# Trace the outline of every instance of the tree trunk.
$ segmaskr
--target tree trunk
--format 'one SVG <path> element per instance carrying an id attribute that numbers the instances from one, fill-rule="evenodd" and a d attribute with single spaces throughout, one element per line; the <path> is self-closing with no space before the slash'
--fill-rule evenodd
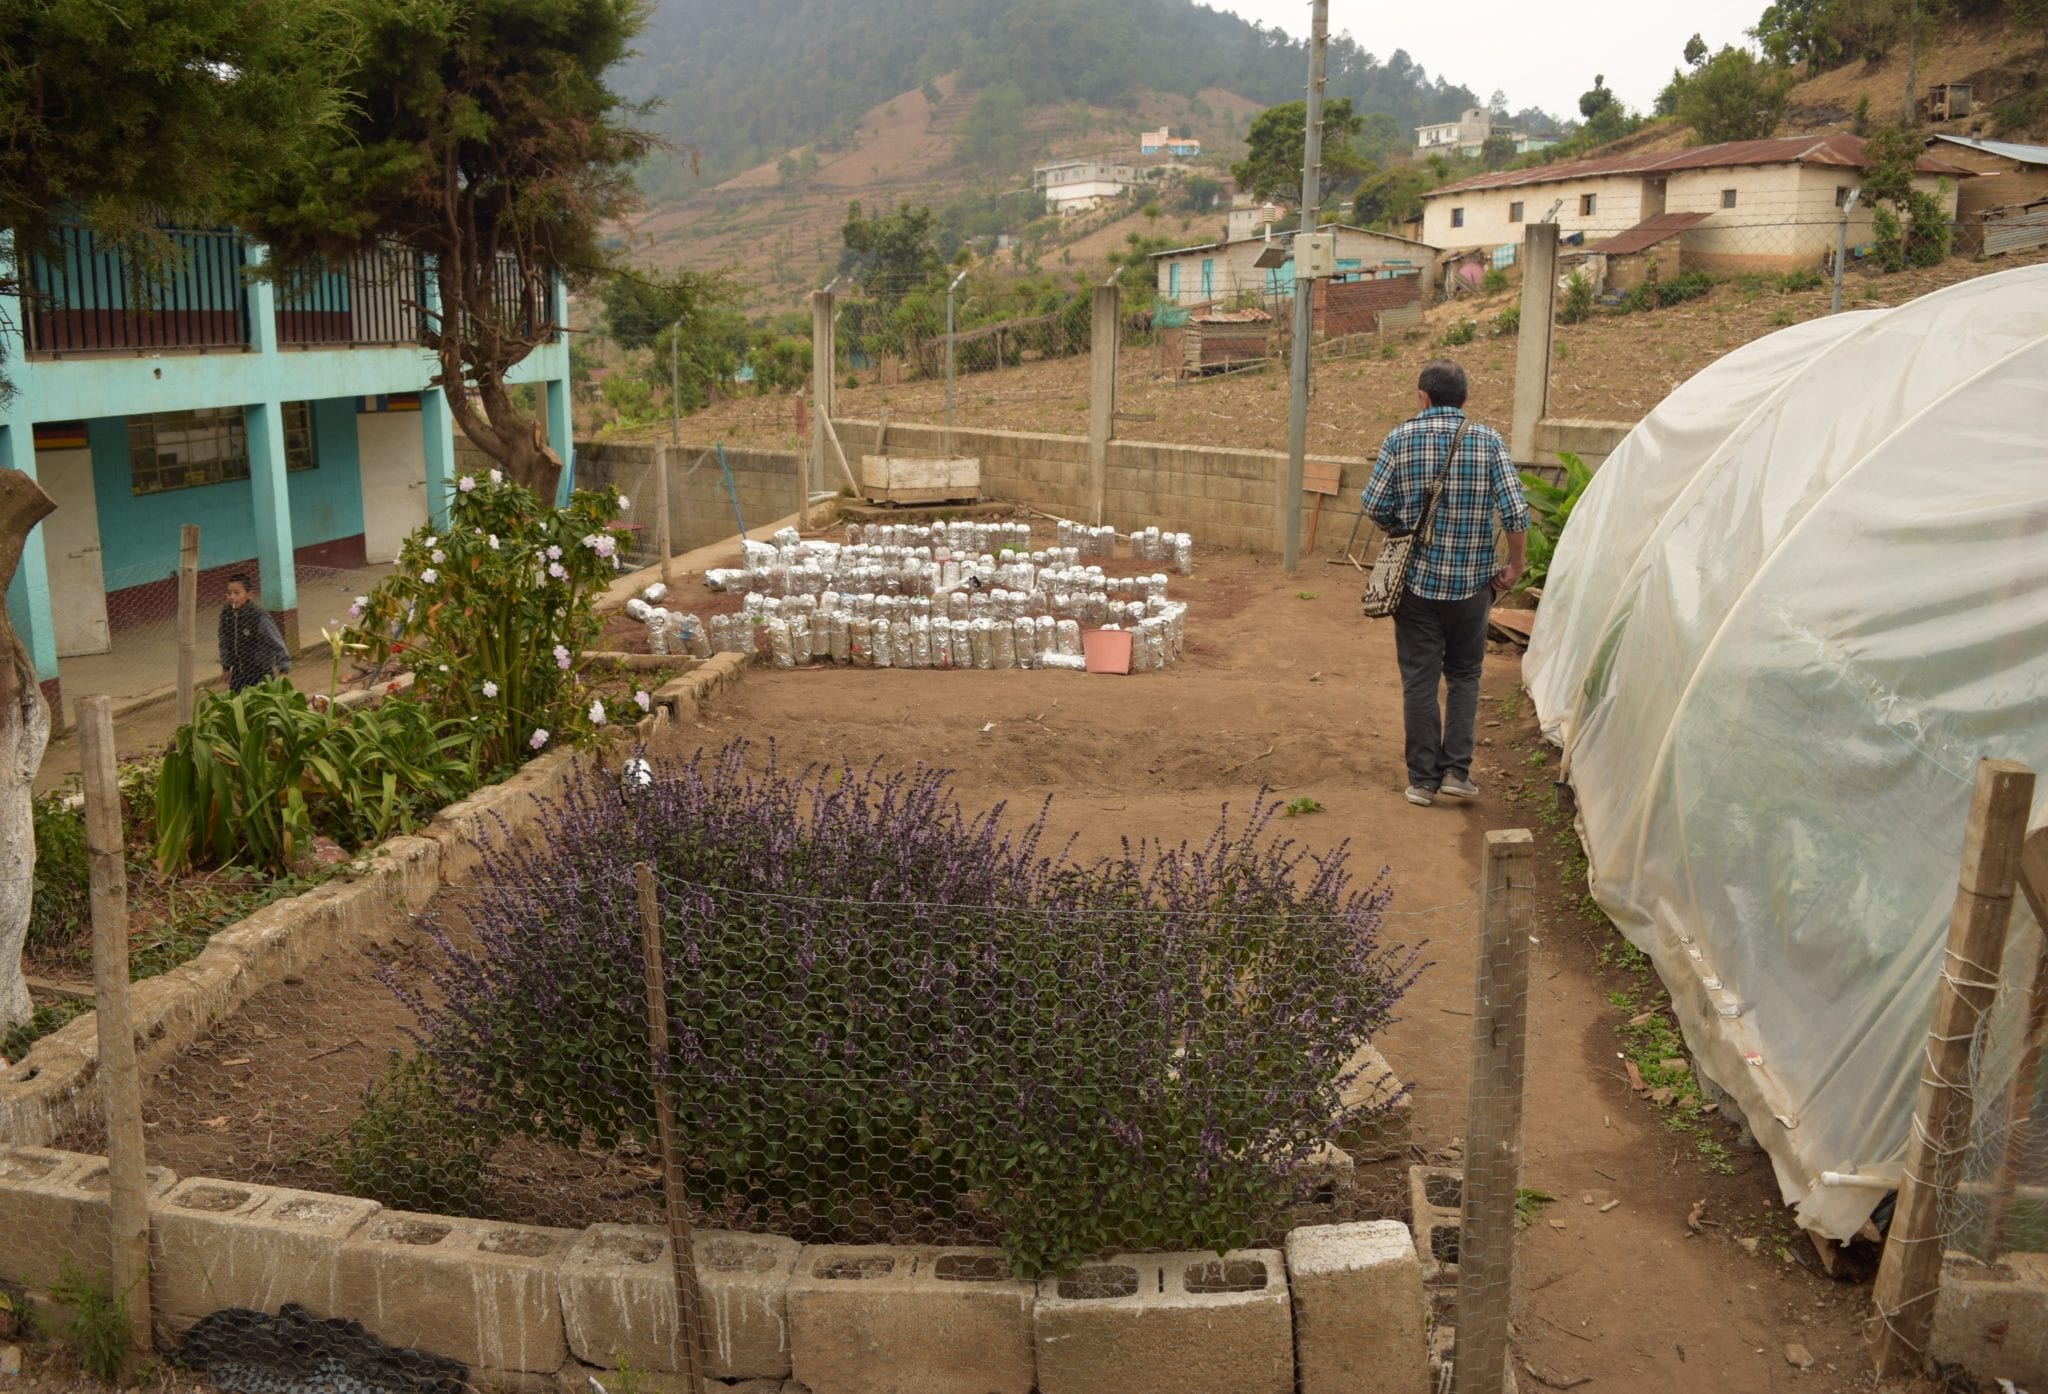
<path id="1" fill-rule="evenodd" d="M 0 603 L 0 1029 L 26 1022 L 34 1011 L 20 963 L 33 897 L 34 844 L 32 803 L 33 785 L 50 734 L 50 713 L 28 653 L 13 630 L 4 605 Z M 19 471 L 0 469 L 0 592 L 10 584 L 30 530 L 56 507 L 35 482 Z"/>

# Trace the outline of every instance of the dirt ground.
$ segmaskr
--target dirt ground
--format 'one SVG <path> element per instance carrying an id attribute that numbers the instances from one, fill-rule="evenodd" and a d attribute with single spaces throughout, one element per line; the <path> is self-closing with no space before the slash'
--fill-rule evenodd
<path id="1" fill-rule="evenodd" d="M 1511 826 L 1537 829 L 1542 889 L 1532 975 L 1524 1185 L 1557 1196 L 1522 1237 L 1518 1356 L 1558 1387 L 1588 1375 L 1594 1389 L 1846 1391 L 1872 1389 L 1861 1334 L 1869 1287 L 1827 1279 L 1779 1206 L 1768 1163 L 1727 1123 L 1710 1125 L 1729 1162 L 1718 1170 L 1631 1088 L 1618 1057 L 1612 929 L 1583 915 L 1570 838 L 1557 836 L 1550 760 L 1518 692 L 1518 656 L 1506 650 L 1488 658 L 1475 777 L 1484 792 L 1472 806 L 1406 804 L 1391 627 L 1357 617 L 1358 573 L 1314 561 L 1290 578 L 1270 558 L 1200 553 L 1195 575 L 1176 584 L 1192 602 L 1187 660 L 1175 670 L 1114 680 L 1051 672 L 754 671 L 688 732 L 706 745 L 773 737 L 786 760 L 839 759 L 948 767 L 964 804 L 1033 811 L 1051 795 L 1051 826 L 1090 853 L 1127 837 L 1196 838 L 1212 830 L 1221 804 L 1241 809 L 1260 791 L 1317 800 L 1323 810 L 1279 825 L 1316 848 L 1346 844 L 1359 874 L 1387 867 L 1395 890 L 1389 937 L 1423 945 L 1431 963 L 1381 1045 L 1397 1072 L 1414 1086 L 1419 1149 L 1449 1148 L 1462 1131 L 1478 856 L 1483 832 Z M 151 1157 L 182 1172 L 286 1180 L 318 1173 L 324 1147 L 388 1048 L 403 1046 L 406 1018 L 367 964 L 341 962 L 263 995 L 154 1085 L 147 1105 Z M 582 1156 L 574 1162 L 608 1218 L 653 1218 L 657 1194 L 645 1159 Z M 503 1161 L 514 1183 L 554 1195 L 553 1159 L 513 1154 Z M 1786 1356 L 1796 1342 L 1816 1359 L 1801 1371 Z M 1704 1201 L 1700 1234 L 1686 1220 Z"/>

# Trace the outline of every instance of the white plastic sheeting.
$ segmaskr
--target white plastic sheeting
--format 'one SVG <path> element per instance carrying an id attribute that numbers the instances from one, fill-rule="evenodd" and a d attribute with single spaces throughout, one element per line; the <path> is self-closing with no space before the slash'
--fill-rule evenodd
<path id="1" fill-rule="evenodd" d="M 1883 1197 L 1883 1188 L 1819 1185 L 1821 1172 L 1898 1174 L 1954 891 L 1975 763 L 1982 757 L 2019 758 L 2048 776 L 2048 266 L 1973 280 L 1890 311 L 1850 313 L 1797 326 L 1733 352 L 1673 392 L 1600 467 L 1555 555 L 1524 669 L 1546 732 L 1564 748 L 1599 902 L 1671 987 L 1688 1043 L 1711 1076 L 1736 1097 L 1807 1227 L 1847 1238 Z"/>

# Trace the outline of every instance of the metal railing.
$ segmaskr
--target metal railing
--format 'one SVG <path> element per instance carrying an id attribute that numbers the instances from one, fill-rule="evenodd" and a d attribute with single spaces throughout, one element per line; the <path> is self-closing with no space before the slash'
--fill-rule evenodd
<path id="1" fill-rule="evenodd" d="M 99 242 L 88 228 L 65 224 L 53 230 L 49 244 L 28 255 L 22 309 L 27 351 L 32 354 L 64 354 L 170 348 L 241 348 L 250 342 L 248 307 L 243 271 L 248 259 L 248 245 L 238 232 L 218 230 L 161 230 L 170 246 L 160 265 L 146 268 L 122 250 Z"/>
<path id="2" fill-rule="evenodd" d="M 294 347 L 403 345 L 421 343 L 423 334 L 421 307 L 426 302 L 426 271 L 420 255 L 410 249 L 386 242 L 359 252 L 341 262 L 297 276 L 280 286 L 277 322 L 279 344 Z"/>

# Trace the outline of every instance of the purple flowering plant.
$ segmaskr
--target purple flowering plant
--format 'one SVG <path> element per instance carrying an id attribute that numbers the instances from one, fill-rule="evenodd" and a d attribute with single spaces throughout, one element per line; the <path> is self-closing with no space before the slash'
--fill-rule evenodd
<path id="1" fill-rule="evenodd" d="M 1346 1108 L 1357 1049 L 1385 1027 L 1419 967 L 1414 952 L 1382 942 L 1385 879 L 1355 885 L 1344 848 L 1318 854 L 1271 834 L 1278 803 L 1265 799 L 1199 844 L 1138 844 L 1094 863 L 1044 851 L 1046 815 L 1009 829 L 1002 809 L 963 811 L 940 772 L 819 767 L 793 774 L 738 744 L 626 783 L 585 769 L 544 809 L 532 839 L 487 838 L 469 950 L 438 934 L 446 963 L 429 994 L 411 994 L 425 1056 L 480 1129 L 583 1147 L 652 1142 L 654 1116 L 634 864 L 656 870 L 670 1029 L 662 1074 L 677 1103 L 685 1184 L 696 1207 L 729 1223 L 790 1225 L 809 1237 L 860 1236 L 882 1215 L 906 1217 L 927 1231 L 994 1235 L 1019 1277 L 1062 1271 L 1112 1247 L 1233 1248 L 1267 1232 L 1293 1195 L 1297 1169 L 1331 1139 L 1394 1100 Z"/>

